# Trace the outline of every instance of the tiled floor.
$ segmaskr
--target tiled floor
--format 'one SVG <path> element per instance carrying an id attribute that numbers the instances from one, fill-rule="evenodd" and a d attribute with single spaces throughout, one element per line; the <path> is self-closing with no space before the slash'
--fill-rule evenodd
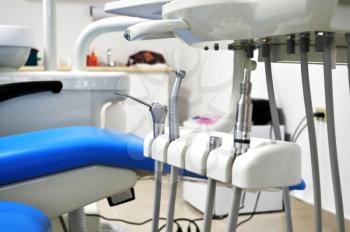
<path id="1" fill-rule="evenodd" d="M 119 218 L 139 222 L 151 218 L 153 198 L 153 180 L 140 180 L 135 187 L 137 200 L 111 209 L 106 201 L 99 202 L 99 206 L 103 215 L 114 218 Z M 275 213 L 273 214 L 257 215 L 249 222 L 241 226 L 238 230 L 240 232 L 281 232 L 285 231 L 284 217 L 284 213 Z M 299 231 L 304 232 L 313 231 L 314 229 L 312 218 L 313 212 L 312 207 L 294 199 L 292 200 L 293 208 L 293 217 L 294 231 L 299 232 Z M 195 219 L 204 216 L 184 202 L 179 195 L 177 202 L 175 214 L 176 218 L 183 217 Z M 336 230 L 334 217 L 328 213 L 324 218 L 324 232 L 335 232 Z M 145 232 L 150 231 L 151 224 L 149 223 L 143 226 L 133 226 L 121 223 L 118 224 L 132 232 Z M 168 189 L 167 181 L 164 181 L 163 195 L 161 207 L 161 217 L 166 216 Z M 213 222 L 212 231 L 225 231 L 227 223 L 227 219 Z M 187 231 L 188 223 L 182 223 L 183 231 Z M 348 222 L 347 227 L 347 231 L 350 232 L 350 226 Z M 244 220 L 246 217 L 241 216 L 239 220 Z M 201 222 L 197 223 L 201 228 Z"/>

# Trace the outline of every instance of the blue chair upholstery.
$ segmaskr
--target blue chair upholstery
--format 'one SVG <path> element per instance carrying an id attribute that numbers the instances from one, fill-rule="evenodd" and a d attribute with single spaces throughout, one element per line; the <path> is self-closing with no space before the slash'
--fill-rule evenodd
<path id="1" fill-rule="evenodd" d="M 5 232 L 51 232 L 51 225 L 50 221 L 47 216 L 46 216 L 40 211 L 32 207 L 25 205 L 17 203 L 11 202 L 0 202 L 0 231 Z"/>
<path id="2" fill-rule="evenodd" d="M 143 157 L 143 140 L 135 135 L 105 130 L 92 127 L 69 127 L 65 128 L 51 129 L 23 134 L 4 137 L 0 137 L 0 185 L 4 185 L 47 175 L 88 166 L 98 165 L 115 167 L 135 170 L 154 171 L 154 160 Z M 197 176 L 189 173 L 182 173 L 191 176 Z M 168 166 L 165 170 L 169 170 Z"/>

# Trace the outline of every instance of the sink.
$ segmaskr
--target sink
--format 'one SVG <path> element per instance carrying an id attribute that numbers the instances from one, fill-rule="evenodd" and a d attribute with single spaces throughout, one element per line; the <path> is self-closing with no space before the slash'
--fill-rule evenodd
<path id="1" fill-rule="evenodd" d="M 34 36 L 32 30 L 26 27 L 21 26 L 7 25 L 0 25 L 0 71 L 9 70 L 15 70 L 19 68 L 25 64 L 29 56 L 31 48 L 35 47 Z"/>

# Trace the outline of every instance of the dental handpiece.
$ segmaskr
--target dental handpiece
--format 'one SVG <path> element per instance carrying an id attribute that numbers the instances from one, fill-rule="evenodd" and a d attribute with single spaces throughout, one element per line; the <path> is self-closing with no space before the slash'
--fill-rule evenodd
<path id="1" fill-rule="evenodd" d="M 135 101 L 148 107 L 150 111 L 152 116 L 153 128 L 153 135 L 156 139 L 159 135 L 164 134 L 164 126 L 166 118 L 167 112 L 167 107 L 157 102 L 150 104 L 129 95 L 128 94 L 116 93 L 118 95 L 129 98 Z M 154 202 L 153 211 L 152 228 L 152 232 L 158 232 L 159 222 L 160 205 L 161 199 L 162 178 L 163 170 L 163 162 L 155 161 L 154 173 L 155 179 L 155 187 Z"/>
<path id="2" fill-rule="evenodd" d="M 207 191 L 206 205 L 205 207 L 203 225 L 203 232 L 210 232 L 211 230 L 212 221 L 214 208 L 215 201 L 216 181 L 212 179 L 208 178 Z M 220 137 L 211 136 L 209 140 L 209 153 L 222 145 L 222 138 Z"/>
<path id="3" fill-rule="evenodd" d="M 179 95 L 180 88 L 182 80 L 186 77 L 186 72 L 182 70 L 177 70 L 179 71 L 175 71 L 176 77 L 174 85 L 171 94 L 169 104 L 169 138 L 171 142 L 175 140 L 180 137 L 177 110 L 177 106 Z M 178 174 L 178 170 L 175 166 L 171 166 L 170 185 L 170 193 L 168 206 L 166 226 L 166 232 L 173 232 L 174 215 L 176 199 L 177 183 Z"/>
<path id="4" fill-rule="evenodd" d="M 250 137 L 252 122 L 252 111 L 253 107 L 251 97 L 252 84 L 250 80 L 251 78 L 251 69 L 246 67 L 244 78 L 240 88 L 241 94 L 238 104 L 237 108 L 236 121 L 234 132 L 234 140 L 233 144 L 234 148 L 234 159 L 238 156 L 243 154 L 248 151 L 250 144 Z M 235 232 L 237 228 L 237 224 L 240 206 L 242 195 L 242 189 L 234 186 L 233 190 L 232 201 L 229 213 L 228 232 Z M 252 62 L 253 65 L 254 62 L 249 60 L 248 62 Z M 254 65 L 252 69 L 255 69 Z"/>
<path id="5" fill-rule="evenodd" d="M 250 136 L 252 124 L 252 111 L 253 107 L 251 97 L 252 83 L 250 82 L 251 76 L 251 71 L 248 69 L 246 69 L 244 78 L 241 84 L 241 96 L 239 100 L 237 109 L 236 122 L 234 132 L 234 142 L 235 156 L 240 155 L 244 153 L 249 149 L 250 143 Z"/>

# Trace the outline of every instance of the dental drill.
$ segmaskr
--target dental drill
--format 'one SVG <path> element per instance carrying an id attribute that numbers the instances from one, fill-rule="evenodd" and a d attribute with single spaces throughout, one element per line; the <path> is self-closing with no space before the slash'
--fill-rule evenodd
<path id="1" fill-rule="evenodd" d="M 206 205 L 205 207 L 203 225 L 203 232 L 210 232 L 211 230 L 212 221 L 214 206 L 215 201 L 216 181 L 210 178 L 208 179 L 207 190 Z M 222 143 L 222 138 L 213 136 L 211 136 L 209 142 L 209 153 L 218 147 L 220 147 Z"/>
<path id="2" fill-rule="evenodd" d="M 326 103 L 327 125 L 327 129 L 329 148 L 330 161 L 331 167 L 333 187 L 335 204 L 336 209 L 336 213 L 338 228 L 338 232 L 345 232 L 345 227 L 344 212 L 342 194 L 340 178 L 338 158 L 336 143 L 335 121 L 334 116 L 333 88 L 332 69 L 332 46 L 334 41 L 334 37 L 333 33 L 324 33 L 322 38 L 323 42 L 323 54 L 324 76 L 325 98 Z"/>
<path id="3" fill-rule="evenodd" d="M 141 100 L 126 94 L 116 93 L 118 95 L 130 98 L 131 99 L 148 107 L 150 111 L 152 116 L 153 128 L 153 136 L 155 140 L 159 135 L 164 134 L 164 126 L 166 118 L 167 112 L 167 107 L 157 102 L 149 104 Z M 162 180 L 163 168 L 163 163 L 159 161 L 155 161 L 154 173 L 155 179 L 155 185 L 154 204 L 153 208 L 152 227 L 152 232 L 158 232 L 159 222 L 160 205 L 161 199 Z"/>
<path id="4" fill-rule="evenodd" d="M 308 53 L 310 49 L 310 42 L 309 33 L 304 33 L 300 35 L 299 47 L 300 51 L 301 72 L 302 76 L 302 81 L 304 101 L 307 122 L 309 141 L 311 161 L 312 173 L 313 182 L 314 190 L 314 203 L 315 225 L 315 232 L 322 232 L 322 209 L 321 192 L 320 175 L 318 155 L 317 143 L 315 127 L 312 101 L 310 85 L 308 63 Z"/>
<path id="5" fill-rule="evenodd" d="M 180 136 L 178 120 L 177 106 L 180 88 L 182 80 L 186 77 L 186 72 L 182 70 L 175 71 L 176 77 L 175 82 L 171 93 L 169 105 L 169 138 L 171 142 L 179 138 Z M 174 166 L 171 166 L 170 183 L 170 193 L 168 207 L 166 225 L 166 232 L 173 232 L 174 215 L 176 199 L 177 185 L 178 173 L 179 169 Z"/>
<path id="6" fill-rule="evenodd" d="M 270 49 L 270 45 L 267 40 L 264 40 L 262 46 L 262 57 L 264 58 L 266 77 L 267 88 L 270 107 L 272 123 L 273 128 L 276 141 L 277 140 L 282 140 L 282 137 L 280 129 L 280 124 L 278 115 L 278 111 L 276 103 L 272 74 L 271 64 Z M 286 222 L 287 227 L 286 230 L 288 232 L 293 232 L 293 227 L 291 211 L 291 205 L 290 203 L 289 188 L 284 186 L 283 191 L 283 198 L 285 210 Z"/>
<path id="7" fill-rule="evenodd" d="M 234 132 L 234 157 L 239 156 L 248 151 L 250 144 L 250 135 L 252 123 L 252 107 L 251 92 L 252 88 L 251 77 L 251 71 L 256 69 L 256 64 L 254 61 L 248 60 L 248 65 L 246 65 L 245 73 L 243 81 L 240 88 L 241 96 L 237 106 L 236 121 Z M 234 186 L 233 191 L 231 206 L 229 213 L 228 232 L 235 232 L 237 228 L 237 223 L 239 214 L 241 198 L 242 198 L 242 189 Z"/>

